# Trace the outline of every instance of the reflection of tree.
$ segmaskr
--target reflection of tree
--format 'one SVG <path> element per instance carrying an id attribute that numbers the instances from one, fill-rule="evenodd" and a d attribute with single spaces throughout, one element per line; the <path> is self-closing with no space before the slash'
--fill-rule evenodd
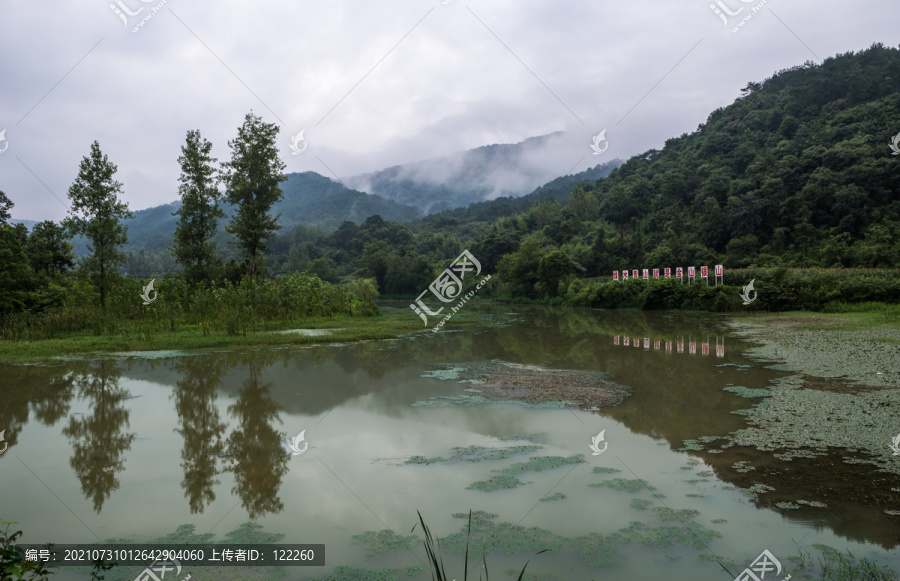
<path id="1" fill-rule="evenodd" d="M 73 417 L 63 432 L 70 440 L 73 447 L 73 454 L 70 463 L 81 483 L 83 494 L 93 499 L 95 512 L 101 512 L 103 503 L 119 485 L 117 473 L 123 470 L 124 454 L 129 449 L 136 434 L 127 434 L 123 431 L 129 424 L 129 413 L 121 403 L 130 396 L 129 392 L 118 385 L 121 372 L 115 361 L 103 360 L 92 364 L 93 370 L 75 377 L 74 382 L 79 398 L 90 398 L 92 413 L 79 419 Z"/>
<path id="2" fill-rule="evenodd" d="M 58 367 L 24 366 L 5 366 L 2 370 L 4 387 L 0 405 L 0 431 L 4 431 L 4 442 L 0 445 L 0 449 L 7 445 L 9 450 L 18 443 L 18 436 L 29 419 L 29 407 L 38 420 L 48 426 L 54 424 L 68 413 L 72 394 L 72 374 Z"/>
<path id="3" fill-rule="evenodd" d="M 239 496 L 250 517 L 255 518 L 269 512 L 278 513 L 284 508 L 277 494 L 290 457 L 281 447 L 283 435 L 269 425 L 269 418 L 279 419 L 276 414 L 283 408 L 270 397 L 271 384 L 260 384 L 257 375 L 256 362 L 249 365 L 250 375 L 239 391 L 236 403 L 228 408 L 229 413 L 238 420 L 239 429 L 232 431 L 227 442 L 227 455 L 233 463 L 228 469 L 233 471 L 236 483 L 233 492 Z"/>
<path id="4" fill-rule="evenodd" d="M 217 458 L 222 450 L 222 435 L 227 425 L 220 421 L 218 409 L 215 404 L 218 389 L 222 376 L 228 372 L 225 363 L 220 357 L 183 357 L 178 363 L 178 368 L 183 374 L 178 381 L 174 393 L 176 411 L 179 418 L 180 428 L 175 430 L 182 435 L 184 442 L 181 454 L 184 477 L 181 484 L 189 501 L 191 513 L 203 512 L 204 508 L 215 500 L 214 485 L 220 482 L 215 478 L 219 473 Z"/>

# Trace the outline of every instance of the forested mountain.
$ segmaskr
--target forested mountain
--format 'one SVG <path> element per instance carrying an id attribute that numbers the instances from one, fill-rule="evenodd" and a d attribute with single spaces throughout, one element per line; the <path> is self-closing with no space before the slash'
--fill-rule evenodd
<path id="1" fill-rule="evenodd" d="M 829 57 L 820 65 L 807 62 L 759 82 L 749 82 L 734 104 L 715 110 L 695 132 L 666 140 L 663 150 L 651 150 L 634 157 L 606 177 L 573 186 L 564 181 L 557 193 L 568 192 L 568 201 L 545 199 L 512 216 L 508 215 L 472 231 L 468 220 L 480 211 L 505 213 L 503 200 L 433 216 L 409 227 L 371 219 L 361 227 L 346 225 L 328 236 L 301 227 L 284 249 L 293 256 L 292 266 L 317 260 L 334 274 L 375 276 L 381 289 L 391 293 L 416 292 L 464 247 L 470 248 L 489 272 L 498 272 L 499 293 L 509 297 L 549 297 L 561 295 L 574 277 L 608 275 L 614 269 L 724 263 L 728 269 L 751 266 L 900 267 L 900 156 L 894 156 L 889 144 L 900 131 L 900 50 L 877 44 L 866 50 Z"/>
<path id="2" fill-rule="evenodd" d="M 503 197 L 517 198 L 527 194 L 561 174 L 556 153 L 569 146 L 574 136 L 559 132 L 550 134 L 531 138 L 515 144 L 496 144 L 484 146 L 442 157 L 390 167 L 379 171 L 349 178 L 345 181 L 351 187 L 408 205 L 416 207 L 425 215 Z"/>

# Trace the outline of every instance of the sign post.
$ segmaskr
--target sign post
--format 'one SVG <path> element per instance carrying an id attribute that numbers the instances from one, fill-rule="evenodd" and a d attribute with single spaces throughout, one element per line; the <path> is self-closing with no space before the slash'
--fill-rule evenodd
<path id="1" fill-rule="evenodd" d="M 716 265 L 714 274 L 716 286 L 718 286 L 720 277 L 722 280 L 722 284 L 724 284 L 723 271 L 723 265 Z"/>
<path id="2" fill-rule="evenodd" d="M 693 279 L 694 279 L 696 274 L 695 267 L 691 266 L 689 267 L 688 268 L 688 274 L 689 284 L 692 284 Z"/>

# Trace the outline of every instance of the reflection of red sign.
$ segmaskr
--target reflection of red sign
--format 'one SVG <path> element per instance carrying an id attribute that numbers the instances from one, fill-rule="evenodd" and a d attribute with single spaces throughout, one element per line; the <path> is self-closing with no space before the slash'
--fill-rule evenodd
<path id="1" fill-rule="evenodd" d="M 723 265 L 716 265 L 715 268 L 715 276 L 723 276 Z"/>
<path id="2" fill-rule="evenodd" d="M 677 343 L 677 352 L 679 353 L 683 353 L 684 351 L 684 345 L 683 341 L 681 341 Z"/>
<path id="3" fill-rule="evenodd" d="M 693 267 L 688 267 L 688 278 L 694 278 L 695 276 L 695 267 L 691 266 Z"/>
<path id="4" fill-rule="evenodd" d="M 720 358 L 724 357 L 724 344 L 720 345 L 716 344 L 716 358 Z"/>
<path id="5" fill-rule="evenodd" d="M 649 278 L 649 270 L 647 269 L 643 269 L 643 278 L 644 280 L 648 280 Z"/>
<path id="6" fill-rule="evenodd" d="M 677 267 L 676 270 L 676 277 L 679 278 L 683 278 L 683 271 L 682 267 Z"/>
<path id="7" fill-rule="evenodd" d="M 702 266 L 701 269 L 701 277 L 704 278 L 708 278 L 708 267 L 706 266 Z"/>
<path id="8" fill-rule="evenodd" d="M 636 269 L 635 268 L 632 272 L 633 278 L 639 278 L 639 271 Z"/>
<path id="9" fill-rule="evenodd" d="M 627 270 L 623 270 L 622 273 L 623 280 L 628 280 L 629 276 L 629 274 Z"/>
<path id="10" fill-rule="evenodd" d="M 666 342 L 665 346 L 666 352 L 670 354 L 672 351 L 672 343 L 670 342 Z"/>
<path id="11" fill-rule="evenodd" d="M 619 271 L 614 271 L 613 274 L 613 280 L 619 280 Z"/>
<path id="12" fill-rule="evenodd" d="M 628 346 L 630 345 L 630 341 L 629 337 L 625 336 L 624 339 L 624 346 Z"/>
<path id="13" fill-rule="evenodd" d="M 660 348 L 660 344 L 661 344 L 660 340 L 656 340 L 654 343 L 654 348 L 655 350 L 659 350 Z"/>
<path id="14" fill-rule="evenodd" d="M 645 349 L 649 349 L 650 345 L 650 339 L 645 337 L 644 340 L 644 347 Z"/>
<path id="15" fill-rule="evenodd" d="M 620 338 L 619 336 L 615 336 L 614 339 L 614 345 L 619 345 L 620 343 Z"/>
<path id="16" fill-rule="evenodd" d="M 633 339 L 633 343 L 634 347 L 639 348 L 640 346 L 640 341 L 638 338 L 634 338 L 636 339 Z"/>
<path id="17" fill-rule="evenodd" d="M 689 345 L 689 353 L 693 355 L 694 354 L 696 354 L 696 342 L 690 342 Z"/>
<path id="18" fill-rule="evenodd" d="M 706 343 L 701 345 L 702 353 L 702 355 L 707 356 L 709 355 L 709 345 L 710 344 Z"/>
<path id="19" fill-rule="evenodd" d="M 671 268 L 668 268 L 668 267 L 664 269 L 664 278 L 671 278 Z"/>
<path id="20" fill-rule="evenodd" d="M 659 279 L 660 277 L 660 273 L 659 269 L 653 269 L 653 276 L 655 279 Z"/>

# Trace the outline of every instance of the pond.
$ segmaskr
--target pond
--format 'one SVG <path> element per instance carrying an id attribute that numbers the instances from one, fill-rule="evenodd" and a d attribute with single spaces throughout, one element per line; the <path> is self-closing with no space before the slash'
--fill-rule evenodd
<path id="1" fill-rule="evenodd" d="M 135 353 L 63 359 L 51 364 L 3 366 L 0 370 L 0 426 L 9 447 L 0 459 L 0 520 L 17 522 L 25 543 L 176 542 L 264 542 L 325 544 L 326 565 L 317 567 L 193 569 L 191 579 L 430 579 L 417 510 L 440 542 L 449 579 L 462 579 L 468 517 L 472 510 L 468 574 L 480 573 L 483 551 L 491 577 L 512 580 L 530 558 L 527 579 L 578 580 L 606 578 L 688 580 L 733 578 L 766 550 L 780 562 L 778 580 L 797 569 L 791 558 L 819 543 L 900 569 L 898 505 L 874 507 L 857 497 L 834 500 L 835 483 L 822 476 L 838 469 L 830 455 L 786 461 L 748 446 L 716 448 L 698 444 L 746 427 L 743 411 L 758 402 L 757 392 L 788 374 L 745 356 L 751 344 L 735 335 L 728 316 L 579 310 L 469 304 L 480 323 L 395 340 L 225 352 Z M 488 375 L 512 385 L 538 378 L 557 387 L 558 400 L 499 399 L 483 380 Z M 594 381 L 623 390 L 618 405 L 572 405 L 564 385 Z M 877 481 L 900 493 L 900 479 L 860 463 L 852 468 L 857 482 Z M 88 579 L 86 571 L 59 567 L 56 579 Z M 140 567 L 107 572 L 107 579 L 134 579 Z M 380 578 L 363 570 L 390 571 Z"/>

